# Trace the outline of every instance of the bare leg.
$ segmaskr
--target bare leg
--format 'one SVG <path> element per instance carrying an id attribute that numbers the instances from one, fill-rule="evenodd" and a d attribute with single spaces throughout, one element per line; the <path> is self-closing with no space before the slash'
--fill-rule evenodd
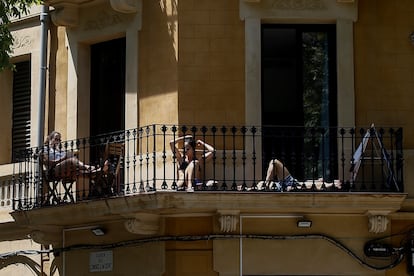
<path id="1" fill-rule="evenodd" d="M 73 158 L 69 158 L 64 160 L 56 165 L 54 170 L 54 174 L 55 178 L 60 179 L 72 179 L 76 178 L 77 171 L 78 167 L 77 168 L 77 163 L 73 162 Z"/>
<path id="2" fill-rule="evenodd" d="M 87 174 L 89 175 L 94 172 L 95 168 L 92 166 L 86 165 L 80 161 L 75 157 L 73 157 L 64 160 L 56 165 L 55 168 L 55 177 L 60 178 L 76 178 L 79 173 L 83 174 Z"/>
<path id="3" fill-rule="evenodd" d="M 274 180 L 275 173 L 274 172 L 274 160 L 271 160 L 269 163 L 267 171 L 266 179 L 265 180 L 266 186 L 268 186 L 272 180 Z"/>
<path id="4" fill-rule="evenodd" d="M 199 178 L 198 171 L 199 173 L 199 161 L 197 160 L 195 160 L 190 162 L 185 171 L 185 181 L 187 189 L 192 188 L 195 178 Z"/>
<path id="5" fill-rule="evenodd" d="M 270 182 L 273 181 L 281 181 L 285 179 L 286 177 L 290 176 L 290 173 L 284 164 L 277 159 L 274 159 L 269 162 L 265 183 L 266 181 L 266 186 L 269 187 Z"/>
<path id="6" fill-rule="evenodd" d="M 185 181 L 184 182 L 185 178 L 185 174 L 183 170 L 182 169 L 178 169 L 180 170 L 177 170 L 177 181 L 176 183 L 178 188 L 184 187 Z"/>

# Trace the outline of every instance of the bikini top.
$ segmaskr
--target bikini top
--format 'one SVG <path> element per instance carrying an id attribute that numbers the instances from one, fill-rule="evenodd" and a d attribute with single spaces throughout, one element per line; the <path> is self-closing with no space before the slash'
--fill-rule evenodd
<path id="1" fill-rule="evenodd" d="M 186 161 L 184 161 L 180 164 L 179 169 L 181 170 L 185 170 L 187 167 L 189 163 Z"/>
<path id="2" fill-rule="evenodd" d="M 179 170 L 184 170 L 188 167 L 189 163 L 189 162 L 184 160 L 180 165 L 179 168 Z M 201 171 L 201 169 L 199 166 L 199 170 Z M 190 162 L 192 162 L 191 160 Z"/>

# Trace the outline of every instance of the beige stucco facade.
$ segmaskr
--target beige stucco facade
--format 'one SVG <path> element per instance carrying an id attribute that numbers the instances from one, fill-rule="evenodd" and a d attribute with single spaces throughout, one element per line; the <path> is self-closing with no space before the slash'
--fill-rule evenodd
<path id="1" fill-rule="evenodd" d="M 48 67 L 45 132 L 60 130 L 64 140 L 90 136 L 90 45 L 116 38 L 126 37 L 125 130 L 155 124 L 261 125 L 261 24 L 336 24 L 338 126 L 365 126 L 374 123 L 380 126 L 401 126 L 404 130 L 404 193 L 262 193 L 224 192 L 182 193 L 171 191 L 160 191 L 87 201 L 23 211 L 12 211 L 13 186 L 10 181 L 14 168 L 11 161 L 12 72 L 0 72 L 0 178 L 3 185 L 1 191 L 0 253 L 34 249 L 38 254 L 7 257 L 0 267 L 0 275 L 32 275 L 34 271 L 52 275 L 214 275 L 226 276 L 247 275 L 407 275 L 406 258 L 395 267 L 380 268 L 390 264 L 392 258 L 370 258 L 364 255 L 365 242 L 378 238 L 398 248 L 407 237 L 414 221 L 414 172 L 410 169 L 414 164 L 412 92 L 414 88 L 414 42 L 409 38 L 413 30 L 414 2 L 407 0 L 181 0 L 168 1 L 137 0 L 131 1 L 111 0 L 79 1 L 47 1 L 51 6 L 48 45 Z M 31 15 L 16 22 L 11 27 L 15 42 L 12 61 L 31 60 L 31 145 L 37 146 L 38 115 L 40 30 L 39 10 L 34 9 Z M 297 220 L 312 220 L 311 228 L 297 228 Z M 105 235 L 96 237 L 90 230 L 103 227 Z M 40 254 L 45 248 L 58 250 L 54 253 Z"/>

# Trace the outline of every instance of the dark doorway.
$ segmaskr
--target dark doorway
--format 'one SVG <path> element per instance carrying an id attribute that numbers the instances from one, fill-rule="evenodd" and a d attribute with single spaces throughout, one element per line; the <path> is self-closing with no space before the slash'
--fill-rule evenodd
<path id="1" fill-rule="evenodd" d="M 122 38 L 91 45 L 91 69 L 90 114 L 90 132 L 91 136 L 120 131 L 124 130 L 125 120 L 125 70 L 126 42 L 125 38 Z"/>
<path id="2" fill-rule="evenodd" d="M 275 158 L 282 160 L 296 178 L 300 179 L 320 177 L 327 179 L 332 178 L 336 173 L 336 136 L 334 128 L 337 124 L 336 60 L 336 42 L 335 25 L 309 25 L 299 24 L 295 25 L 263 24 L 262 29 L 262 102 L 263 150 L 263 165 L 267 166 L 269 160 Z M 316 129 L 316 133 L 310 133 Z"/>

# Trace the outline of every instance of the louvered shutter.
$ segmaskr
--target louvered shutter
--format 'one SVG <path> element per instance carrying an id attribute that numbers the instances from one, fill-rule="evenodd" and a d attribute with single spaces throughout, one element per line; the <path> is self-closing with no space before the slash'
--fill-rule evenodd
<path id="1" fill-rule="evenodd" d="M 12 144 L 13 160 L 15 160 L 15 153 L 30 147 L 30 126 L 31 86 L 31 71 L 30 69 L 31 65 L 30 61 L 25 61 L 14 64 L 16 65 L 16 70 L 13 74 L 13 101 Z"/>

